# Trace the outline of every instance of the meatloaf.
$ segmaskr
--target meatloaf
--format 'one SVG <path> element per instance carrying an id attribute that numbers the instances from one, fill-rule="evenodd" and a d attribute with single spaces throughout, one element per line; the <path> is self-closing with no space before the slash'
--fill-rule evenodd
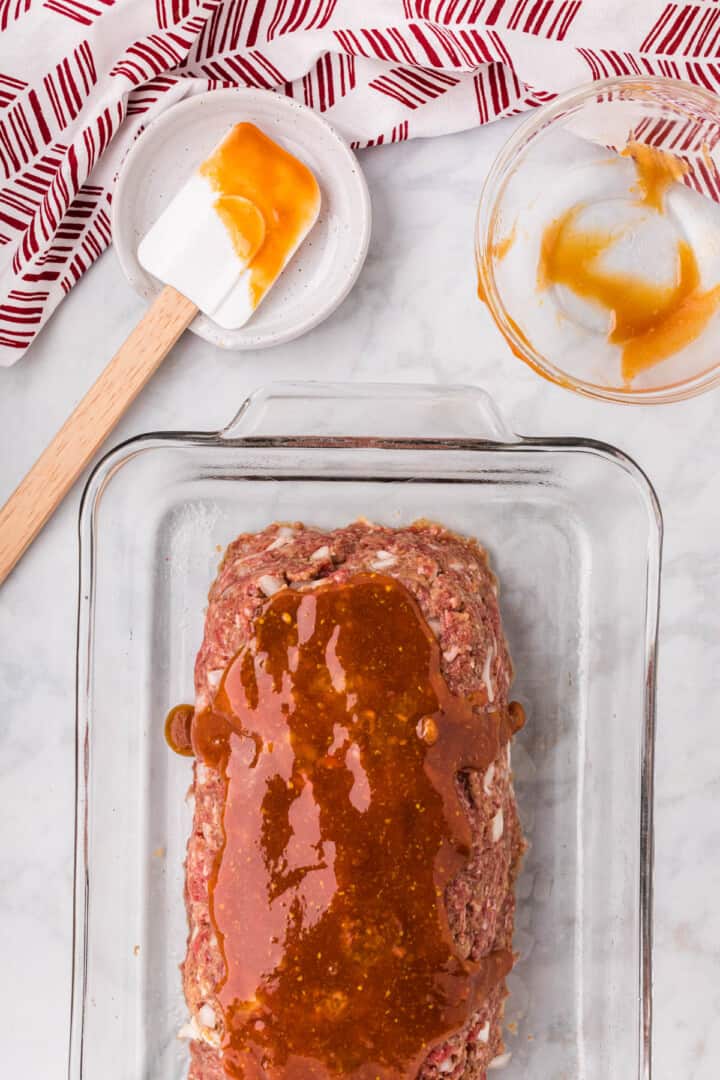
<path id="1" fill-rule="evenodd" d="M 379 574 L 398 580 L 413 597 L 439 645 L 442 675 L 452 695 L 478 698 L 494 708 L 507 709 L 512 670 L 497 603 L 497 585 L 482 547 L 433 523 L 418 522 L 408 528 L 390 529 L 362 521 L 328 532 L 298 524 L 274 524 L 260 532 L 239 536 L 228 548 L 209 596 L 204 637 L 195 665 L 195 716 L 213 705 L 225 669 L 255 633 L 256 623 L 272 597 L 282 589 L 311 590 L 321 582 L 341 584 L 363 574 Z M 514 885 L 523 846 L 510 770 L 510 744 L 508 740 L 484 771 L 470 769 L 456 774 L 457 792 L 470 828 L 471 843 L 465 864 L 445 886 L 443 901 L 456 952 L 471 965 L 502 949 L 511 954 L 515 903 Z M 224 1080 L 228 1076 L 286 1076 L 282 1069 L 246 1073 L 231 1069 L 223 1052 L 224 1018 L 218 992 L 225 976 L 223 954 L 211 915 L 210 884 L 224 846 L 223 811 L 226 780 L 221 771 L 199 758 L 193 766 L 194 823 L 187 850 L 185 891 L 190 933 L 182 977 L 191 1020 L 183 1033 L 190 1038 L 190 1080 Z M 504 1052 L 502 1022 L 506 989 L 504 974 L 459 1029 L 439 1044 L 429 1046 L 415 1075 L 423 1080 L 435 1078 L 481 1080 L 490 1066 L 502 1064 Z"/>

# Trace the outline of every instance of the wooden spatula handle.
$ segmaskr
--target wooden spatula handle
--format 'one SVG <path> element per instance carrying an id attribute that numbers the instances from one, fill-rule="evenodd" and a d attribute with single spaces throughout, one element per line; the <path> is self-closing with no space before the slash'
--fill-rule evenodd
<path id="1" fill-rule="evenodd" d="M 197 306 L 172 287 L 166 286 L 93 385 L 0 511 L 0 584 L 5 578 L 62 500 L 89 461 L 196 314 Z"/>

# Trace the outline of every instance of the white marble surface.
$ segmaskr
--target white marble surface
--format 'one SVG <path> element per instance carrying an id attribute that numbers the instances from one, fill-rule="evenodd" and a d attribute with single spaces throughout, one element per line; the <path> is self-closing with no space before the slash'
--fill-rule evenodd
<path id="1" fill-rule="evenodd" d="M 155 429 L 215 429 L 227 421 L 249 390 L 272 379 L 297 378 L 481 383 L 490 391 L 515 430 L 529 434 L 587 435 L 608 441 L 628 452 L 650 473 L 664 510 L 665 544 L 658 715 L 656 845 L 655 1077 L 711 1080 L 720 1074 L 720 734 L 716 711 L 720 686 L 720 583 L 718 462 L 720 458 L 720 392 L 675 406 L 641 408 L 593 403 L 543 382 L 511 356 L 474 295 L 471 228 L 480 182 L 511 121 L 484 130 L 368 151 L 362 155 L 373 201 L 374 226 L 368 262 L 351 296 L 326 323 L 303 339 L 264 353 L 231 354 L 186 335 L 122 423 L 112 440 Z M 70 994 L 74 777 L 74 698 L 78 485 L 0 592 L 0 681 L 2 705 L 0 776 L 3 857 L 0 862 L 2 1075 L 27 1080 L 58 1080 L 65 1075 Z M 106 254 L 67 299 L 27 356 L 13 369 L 0 371 L 0 499 L 8 495 L 139 316 L 143 305 L 125 284 L 113 252 Z"/>

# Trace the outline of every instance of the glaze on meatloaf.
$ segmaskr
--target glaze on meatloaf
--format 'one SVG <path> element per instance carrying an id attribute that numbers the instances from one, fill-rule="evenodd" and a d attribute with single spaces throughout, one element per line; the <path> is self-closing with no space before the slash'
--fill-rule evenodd
<path id="1" fill-rule="evenodd" d="M 253 634 L 253 625 L 270 597 L 284 587 L 307 589 L 319 580 L 341 584 L 360 573 L 380 573 L 395 578 L 411 592 L 441 647 L 441 671 L 453 695 L 470 695 L 484 689 L 488 702 L 506 708 L 512 670 L 499 615 L 496 584 L 483 548 L 432 523 L 419 522 L 405 529 L 388 529 L 362 521 L 330 532 L 293 524 L 275 524 L 258 533 L 241 535 L 229 546 L 209 596 L 204 638 L 195 665 L 196 713 L 211 706 L 224 669 Z M 472 844 L 470 860 L 445 889 L 445 905 L 457 953 L 475 962 L 497 949 L 511 950 L 515 902 L 514 883 L 523 846 L 510 772 L 509 742 L 484 772 L 465 772 L 456 778 L 471 828 Z M 189 924 L 188 950 L 183 969 L 184 988 L 191 1019 L 184 1032 L 191 1038 L 190 1080 L 225 1080 L 222 1056 L 222 1012 L 215 993 L 223 978 L 223 958 L 210 921 L 209 880 L 222 846 L 223 777 L 200 760 L 194 765 L 194 823 L 186 855 L 186 896 Z M 503 1054 L 502 1017 L 507 990 L 503 978 L 459 1032 L 440 1045 L 431 1046 L 417 1076 L 423 1080 L 434 1078 L 484 1080 L 488 1066 Z"/>

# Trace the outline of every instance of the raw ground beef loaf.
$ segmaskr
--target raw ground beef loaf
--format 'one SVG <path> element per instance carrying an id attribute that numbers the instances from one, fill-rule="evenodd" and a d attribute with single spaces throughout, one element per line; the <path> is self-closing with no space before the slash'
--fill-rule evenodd
<path id="1" fill-rule="evenodd" d="M 210 706 L 225 666 L 252 635 L 254 621 L 271 595 L 287 586 L 302 588 L 319 579 L 341 584 L 358 573 L 377 572 L 395 577 L 412 593 L 440 644 L 444 677 L 453 694 L 466 695 L 485 688 L 490 702 L 506 706 L 512 669 L 500 621 L 495 580 L 488 567 L 485 552 L 473 541 L 462 538 L 434 524 L 420 522 L 408 528 L 395 530 L 361 522 L 330 532 L 294 525 L 273 525 L 259 533 L 239 536 L 229 547 L 210 593 L 204 638 L 195 666 L 196 711 Z M 471 771 L 458 778 L 473 837 L 471 859 L 446 889 L 445 902 L 457 949 L 464 958 L 478 959 L 497 949 L 511 949 L 514 913 L 514 882 L 523 845 L 510 773 L 509 744 L 483 774 Z M 211 925 L 208 897 L 208 879 L 222 844 L 223 779 L 218 772 L 199 761 L 194 768 L 194 824 L 187 851 L 186 898 L 189 921 L 188 951 L 183 970 L 184 990 L 192 1019 L 185 1032 L 192 1038 L 190 1080 L 225 1080 L 221 1057 L 222 1015 L 215 992 L 223 976 L 223 959 Z M 462 1030 L 443 1044 L 430 1048 L 418 1075 L 423 1080 L 434 1078 L 482 1080 L 490 1063 L 503 1053 L 502 1019 L 506 989 L 503 979 Z"/>

